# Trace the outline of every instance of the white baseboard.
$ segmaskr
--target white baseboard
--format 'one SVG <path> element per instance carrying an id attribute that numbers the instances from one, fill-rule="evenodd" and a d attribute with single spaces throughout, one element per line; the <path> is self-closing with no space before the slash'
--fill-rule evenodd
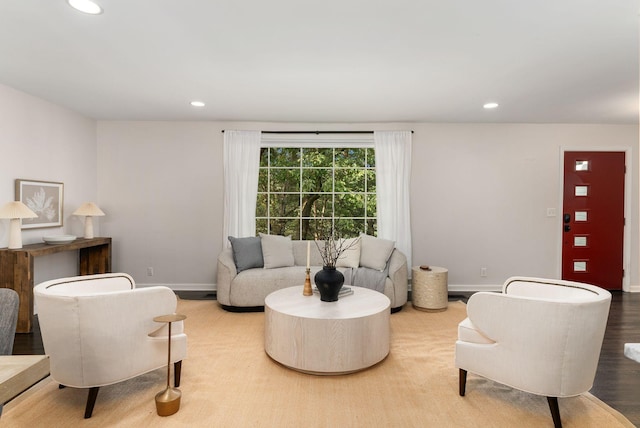
<path id="1" fill-rule="evenodd" d="M 136 286 L 140 288 L 156 286 L 165 286 L 177 291 L 216 291 L 217 289 L 216 284 L 189 283 L 185 284 L 174 284 L 152 283 L 136 283 Z M 483 284 L 474 285 L 466 284 L 448 284 L 448 292 L 466 292 L 489 291 L 501 291 L 503 285 Z M 640 286 L 634 286 L 631 291 L 636 291 L 640 292 Z M 411 284 L 409 284 L 409 289 L 411 289 Z"/>
<path id="2" fill-rule="evenodd" d="M 199 283 L 177 284 L 172 284 L 150 283 L 146 283 L 142 284 L 140 283 L 136 283 L 136 287 L 141 288 L 157 286 L 165 286 L 170 288 L 175 291 L 216 291 L 216 284 L 203 284 Z"/>
<path id="3" fill-rule="evenodd" d="M 502 290 L 502 285 L 480 284 L 482 285 L 467 285 L 469 284 L 462 285 L 448 284 L 448 290 L 450 293 L 461 292 L 466 292 L 489 291 L 498 291 L 498 292 Z M 640 285 L 634 285 L 629 287 L 628 292 L 640 292 Z"/>
<path id="4" fill-rule="evenodd" d="M 492 284 L 478 284 L 474 285 L 470 284 L 449 284 L 448 289 L 449 293 L 462 292 L 467 292 L 490 291 L 502 291 L 502 285 L 500 284 L 496 285 Z"/>
<path id="5" fill-rule="evenodd" d="M 448 284 L 448 291 L 453 293 L 458 292 L 466 292 L 489 291 L 498 291 L 498 292 L 502 290 L 502 285 L 480 284 L 482 285 L 462 285 Z M 630 292 L 640 292 L 640 285 L 634 285 L 629 287 L 629 290 L 624 290 Z"/>
<path id="6" fill-rule="evenodd" d="M 144 284 L 136 283 L 136 286 L 142 288 L 156 286 L 165 286 L 177 291 L 208 291 L 213 292 L 217 290 L 216 284 L 203 284 L 199 283 L 183 284 L 171 284 L 149 283 Z M 488 284 L 478 284 L 474 285 L 470 284 L 448 284 L 448 290 L 450 293 L 463 292 L 492 291 L 501 291 L 503 285 L 497 284 L 498 285 Z M 629 292 L 640 292 L 640 285 L 634 285 L 629 287 Z M 411 288 L 411 284 L 409 284 L 409 291 Z"/>

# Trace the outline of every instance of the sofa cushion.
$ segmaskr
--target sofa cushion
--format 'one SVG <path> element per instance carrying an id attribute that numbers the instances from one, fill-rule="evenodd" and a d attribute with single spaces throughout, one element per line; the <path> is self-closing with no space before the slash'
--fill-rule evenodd
<path id="1" fill-rule="evenodd" d="M 255 237 L 238 238 L 230 236 L 228 238 L 231 243 L 234 262 L 238 273 L 251 268 L 262 268 L 264 264 L 262 252 L 261 237 Z"/>
<path id="2" fill-rule="evenodd" d="M 467 318 L 458 324 L 458 340 L 465 342 L 475 343 L 480 344 L 492 344 L 496 342 L 487 337 L 478 330 L 468 318 Z"/>
<path id="3" fill-rule="evenodd" d="M 360 265 L 360 259 L 361 249 L 360 238 L 353 238 L 341 240 L 343 248 L 347 248 L 339 257 L 336 262 L 336 266 L 339 267 L 358 268 Z"/>
<path id="4" fill-rule="evenodd" d="M 360 266 L 378 270 L 379 271 L 385 270 L 387 262 L 389 259 L 395 247 L 395 242 L 390 240 L 379 238 L 364 234 L 360 234 L 360 245 L 361 249 L 360 254 Z"/>
<path id="5" fill-rule="evenodd" d="M 282 267 L 289 267 L 295 265 L 291 236 L 268 235 L 266 234 L 260 233 L 262 248 L 262 252 L 264 263 L 264 268 L 267 269 Z"/>

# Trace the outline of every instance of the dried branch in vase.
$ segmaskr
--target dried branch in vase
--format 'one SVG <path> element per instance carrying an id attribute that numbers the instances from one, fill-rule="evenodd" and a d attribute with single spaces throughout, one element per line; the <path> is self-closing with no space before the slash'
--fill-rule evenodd
<path id="1" fill-rule="evenodd" d="M 315 236 L 315 241 L 316 245 L 321 255 L 323 262 L 323 266 L 332 267 L 336 267 L 337 261 L 344 252 L 355 246 L 360 238 L 348 239 L 341 238 L 338 232 L 332 226 L 326 233 L 322 232 Z M 324 244 L 321 247 L 320 241 Z"/>

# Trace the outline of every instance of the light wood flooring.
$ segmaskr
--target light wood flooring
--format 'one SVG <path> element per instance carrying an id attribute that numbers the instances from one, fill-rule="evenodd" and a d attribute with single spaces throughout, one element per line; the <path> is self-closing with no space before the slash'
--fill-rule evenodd
<path id="1" fill-rule="evenodd" d="M 626 416 L 635 426 L 640 426 L 640 364 L 623 356 L 624 343 L 631 342 L 640 343 L 640 293 L 634 293 L 612 292 L 613 296 L 608 323 L 603 345 L 598 369 L 591 393 Z M 27 334 L 17 334 L 14 345 L 14 354 L 45 354 L 36 317 L 34 324 L 34 332 Z M 215 299 L 215 295 L 210 293 L 196 292 L 177 292 L 180 297 L 186 299 Z M 450 300 L 466 300 L 471 293 L 460 295 L 451 295 Z M 562 410 L 562 399 L 559 404 Z"/>

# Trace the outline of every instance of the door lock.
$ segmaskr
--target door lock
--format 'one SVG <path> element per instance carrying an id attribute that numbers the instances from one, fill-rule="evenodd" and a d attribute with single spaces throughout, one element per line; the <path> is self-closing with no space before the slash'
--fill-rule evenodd
<path id="1" fill-rule="evenodd" d="M 571 229 L 570 225 L 565 225 L 564 228 L 564 232 L 569 232 Z"/>

